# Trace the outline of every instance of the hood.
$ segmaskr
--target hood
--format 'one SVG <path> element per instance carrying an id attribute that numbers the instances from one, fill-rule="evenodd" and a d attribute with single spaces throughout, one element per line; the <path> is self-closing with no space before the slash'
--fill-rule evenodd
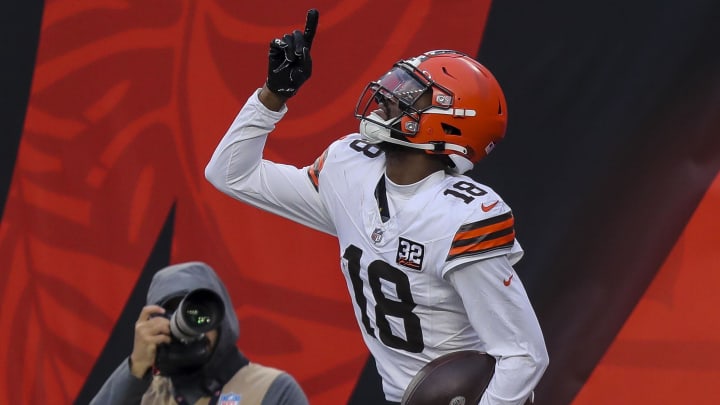
<path id="1" fill-rule="evenodd" d="M 222 298 L 225 308 L 225 316 L 220 327 L 220 334 L 215 351 L 228 345 L 235 347 L 235 343 L 239 337 L 239 323 L 230 297 L 225 286 L 211 267 L 204 262 L 188 262 L 169 266 L 157 272 L 152 279 L 147 295 L 147 304 L 153 304 L 157 305 L 169 298 L 180 295 L 184 295 L 193 290 L 200 288 L 204 288 L 212 290 Z"/>
<path id="2" fill-rule="evenodd" d="M 211 357 L 202 369 L 192 375 L 173 377 L 173 384 L 177 393 L 182 395 L 193 403 L 196 399 L 214 391 L 223 386 L 239 368 L 247 364 L 247 360 L 237 348 L 236 343 L 239 337 L 239 322 L 227 289 L 215 272 L 208 264 L 201 262 L 187 262 L 168 266 L 158 271 L 153 277 L 147 295 L 147 304 L 153 304 L 157 305 L 172 297 L 185 295 L 189 292 L 199 288 L 210 289 L 219 295 L 224 303 L 225 315 L 219 327 L 218 339 Z"/>

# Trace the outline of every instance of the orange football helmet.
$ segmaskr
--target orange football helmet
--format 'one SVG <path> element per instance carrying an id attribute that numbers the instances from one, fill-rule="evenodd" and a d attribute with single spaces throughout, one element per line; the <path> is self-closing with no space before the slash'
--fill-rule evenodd
<path id="1" fill-rule="evenodd" d="M 434 50 L 416 57 L 395 63 L 392 68 L 378 80 L 367 85 L 356 105 L 355 115 L 360 121 L 360 132 L 369 143 L 387 142 L 424 150 L 429 154 L 448 155 L 458 173 L 465 173 L 489 153 L 505 135 L 507 124 L 507 110 L 505 97 L 499 83 L 488 69 L 464 53 L 450 50 Z M 431 97 L 423 96 L 430 93 Z"/>

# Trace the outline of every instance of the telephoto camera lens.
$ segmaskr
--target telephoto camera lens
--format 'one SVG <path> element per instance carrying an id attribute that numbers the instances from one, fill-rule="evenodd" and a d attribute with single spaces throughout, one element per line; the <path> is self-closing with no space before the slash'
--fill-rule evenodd
<path id="1" fill-rule="evenodd" d="M 223 319 L 224 313 L 224 304 L 221 298 L 214 291 L 207 289 L 198 289 L 192 291 L 185 296 L 180 303 L 177 309 L 172 315 L 170 321 L 171 334 L 176 338 L 184 342 L 190 342 L 199 338 L 205 333 L 217 327 Z"/>

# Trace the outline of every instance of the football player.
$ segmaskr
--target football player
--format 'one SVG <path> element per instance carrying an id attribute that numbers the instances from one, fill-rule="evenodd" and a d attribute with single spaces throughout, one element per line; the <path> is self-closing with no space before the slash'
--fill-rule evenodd
<path id="1" fill-rule="evenodd" d="M 309 10 L 304 33 L 298 30 L 270 42 L 268 74 L 264 85 L 250 96 L 218 145 L 205 170 L 206 178 L 219 190 L 236 199 L 337 237 L 343 272 L 362 336 L 377 365 L 387 402 L 398 403 L 412 378 L 422 367 L 437 356 L 463 349 L 480 350 L 496 358 L 495 372 L 480 404 L 524 404 L 548 366 L 548 355 L 539 323 L 523 286 L 513 267 L 524 252 L 515 237 L 513 214 L 508 204 L 491 188 L 465 175 L 506 135 L 507 109 L 502 89 L 489 70 L 469 56 L 453 50 L 433 50 L 398 62 L 361 92 L 355 111 L 360 131 L 341 137 L 330 145 L 314 163 L 302 168 L 262 160 L 266 139 L 287 112 L 286 102 L 312 74 L 310 51 L 318 19 L 317 10 Z"/>

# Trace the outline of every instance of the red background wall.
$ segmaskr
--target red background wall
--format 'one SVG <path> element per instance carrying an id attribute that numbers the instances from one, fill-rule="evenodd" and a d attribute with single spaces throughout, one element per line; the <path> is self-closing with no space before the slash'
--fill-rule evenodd
<path id="1" fill-rule="evenodd" d="M 552 363 L 538 389 L 538 402 L 552 404 L 716 404 L 719 400 L 720 317 L 714 290 L 720 279 L 718 245 L 720 143 L 717 108 L 720 95 L 717 52 L 711 45 L 720 36 L 711 17 L 720 10 L 712 1 L 608 2 L 601 5 L 578 5 L 572 2 L 415 1 L 411 2 L 297 1 L 271 7 L 256 1 L 53 2 L 6 6 L 7 61 L 2 81 L 7 104 L 1 153 L 3 210 L 0 228 L 0 284 L 3 312 L 0 331 L 0 403 L 85 403 L 131 348 L 132 328 L 152 273 L 166 264 L 199 259 L 210 263 L 228 284 L 241 322 L 240 346 L 252 360 L 290 370 L 303 385 L 313 404 L 370 403 L 378 391 L 341 276 L 335 242 L 331 238 L 235 202 L 215 191 L 203 178 L 203 167 L 240 105 L 263 82 L 268 40 L 302 26 L 307 8 L 316 7 L 322 12 L 313 52 L 315 71 L 268 142 L 267 157 L 297 165 L 309 164 L 331 140 L 356 129 L 352 109 L 362 87 L 397 60 L 429 49 L 454 48 L 475 55 L 494 72 L 507 92 L 511 120 L 507 141 L 472 173 L 498 190 L 517 212 L 519 237 L 528 254 L 518 267 L 545 330 Z"/>

